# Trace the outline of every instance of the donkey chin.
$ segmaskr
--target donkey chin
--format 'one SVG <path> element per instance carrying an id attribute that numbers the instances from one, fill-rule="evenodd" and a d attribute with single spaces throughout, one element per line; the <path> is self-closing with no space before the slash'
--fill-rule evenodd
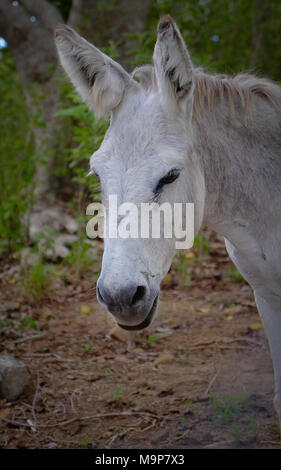
<path id="1" fill-rule="evenodd" d="M 117 322 L 120 327 L 126 330 L 132 331 L 141 330 L 149 326 L 153 320 L 156 316 L 159 296 L 159 293 L 155 294 L 148 299 L 144 302 L 136 302 L 136 304 L 131 306 L 126 305 L 120 305 L 105 303 L 100 293 L 99 289 L 97 289 L 97 298 L 99 302 L 114 318 Z"/>
<path id="2" fill-rule="evenodd" d="M 157 295 L 154 300 L 150 309 L 144 319 L 139 324 L 135 325 L 126 325 L 118 322 L 118 325 L 123 329 L 132 331 L 135 330 L 141 330 L 149 326 L 153 320 L 156 316 L 157 312 L 157 308 L 159 295 Z"/>

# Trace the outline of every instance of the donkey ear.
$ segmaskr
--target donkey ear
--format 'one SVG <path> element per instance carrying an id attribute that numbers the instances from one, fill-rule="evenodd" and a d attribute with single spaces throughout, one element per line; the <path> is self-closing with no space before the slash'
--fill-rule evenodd
<path id="1" fill-rule="evenodd" d="M 62 65 L 79 93 L 97 117 L 105 116 L 109 112 L 113 110 L 120 102 L 123 96 L 126 85 L 130 79 L 130 75 L 117 63 L 103 53 L 98 49 L 83 38 L 71 28 L 65 25 L 58 25 L 55 32 L 55 40 L 60 60 Z"/>
<path id="2" fill-rule="evenodd" d="M 157 41 L 155 46 L 153 58 L 157 82 L 157 84 L 165 104 L 168 106 L 168 109 L 173 109 L 179 105 L 185 109 L 184 104 L 192 103 L 193 91 L 194 86 L 193 81 L 193 66 L 184 41 L 176 24 L 171 17 L 168 15 L 161 18 L 158 25 Z"/>

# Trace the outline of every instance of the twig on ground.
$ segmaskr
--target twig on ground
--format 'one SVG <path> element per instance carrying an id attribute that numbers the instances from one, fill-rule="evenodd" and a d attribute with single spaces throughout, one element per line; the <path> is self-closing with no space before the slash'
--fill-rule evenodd
<path id="1" fill-rule="evenodd" d="M 268 444 L 277 445 L 281 446 L 281 438 L 280 441 L 260 441 L 261 444 Z"/>
<path id="2" fill-rule="evenodd" d="M 184 433 L 179 436 L 175 438 L 175 441 L 177 441 L 189 435 L 190 433 L 190 429 L 187 429 Z"/>
<path id="3" fill-rule="evenodd" d="M 159 419 L 157 415 L 145 412 L 139 412 L 122 412 L 108 413 L 104 413 L 80 417 L 80 416 L 75 417 L 66 421 L 58 422 L 50 424 L 37 424 L 37 428 L 48 428 L 68 425 L 76 421 L 82 420 L 95 419 L 111 417 L 132 416 L 136 415 L 147 416 L 152 418 Z M 23 423 L 18 421 L 14 421 L 6 419 L 1 420 L 7 423 L 18 426 L 30 427 L 30 424 Z"/>
<path id="4" fill-rule="evenodd" d="M 191 351 L 196 351 L 201 349 L 210 348 L 216 348 L 226 350 L 237 349 L 235 350 L 241 349 L 245 350 L 249 348 L 246 346 L 229 346 L 226 344 L 220 344 L 216 342 L 207 342 L 205 343 L 200 343 L 193 345 L 191 345 L 188 349 Z"/>
<path id="5" fill-rule="evenodd" d="M 145 432 L 155 426 L 156 422 L 156 419 L 154 419 L 152 423 L 150 425 L 143 429 L 139 429 L 138 427 L 130 427 L 123 431 L 114 435 L 110 440 L 108 443 L 108 447 L 110 448 L 114 441 L 118 438 L 124 436 L 130 431 Z"/>
<path id="6" fill-rule="evenodd" d="M 35 408 L 38 394 L 40 386 L 39 388 L 39 384 L 40 382 L 39 377 L 39 371 L 37 371 L 37 378 L 36 387 L 33 400 L 32 407 L 32 411 L 31 409 L 32 414 L 34 427 L 36 426 L 36 413 Z"/>
<path id="7" fill-rule="evenodd" d="M 218 369 L 216 373 L 211 380 L 205 392 L 205 395 L 208 396 L 208 394 L 213 384 L 218 376 L 220 372 L 220 369 Z"/>
<path id="8" fill-rule="evenodd" d="M 203 447 L 207 449 L 210 448 L 218 446 L 225 445 L 229 446 L 233 445 L 233 441 L 225 441 L 221 442 L 215 442 L 211 444 L 209 444 Z"/>
<path id="9" fill-rule="evenodd" d="M 32 353 L 30 354 L 24 354 L 23 357 L 32 357 L 36 358 L 36 357 L 40 358 L 55 357 L 58 361 L 65 362 L 75 362 L 75 360 L 73 359 L 65 359 L 58 355 L 59 354 L 53 353 Z"/>
<path id="10" fill-rule="evenodd" d="M 192 350 L 203 349 L 206 347 L 217 347 L 221 349 L 235 349 L 232 347 L 227 345 L 234 343 L 235 342 L 246 342 L 251 343 L 255 345 L 260 346 L 261 344 L 260 342 L 256 341 L 251 338 L 237 337 L 239 338 L 232 338 L 228 339 L 225 343 L 219 343 L 213 340 L 211 340 L 203 342 L 194 343 L 190 345 L 189 349 Z M 249 347 L 245 346 L 239 346 L 239 349 L 246 349 Z"/>
<path id="11" fill-rule="evenodd" d="M 81 392 L 81 387 L 79 388 L 74 390 L 71 395 L 70 397 L 71 407 L 74 412 L 77 410 L 75 410 L 74 399 L 76 394 L 79 393 L 80 396 Z"/>
<path id="12" fill-rule="evenodd" d="M 42 333 L 33 335 L 18 339 L 12 342 L 15 344 L 17 343 L 18 344 L 26 341 L 30 341 L 40 339 L 47 336 L 47 333 L 46 332 Z"/>
<path id="13" fill-rule="evenodd" d="M 56 408 L 58 407 L 62 407 L 63 409 L 63 414 L 65 417 L 66 412 L 66 408 L 64 403 L 63 402 L 59 402 L 56 404 Z"/>

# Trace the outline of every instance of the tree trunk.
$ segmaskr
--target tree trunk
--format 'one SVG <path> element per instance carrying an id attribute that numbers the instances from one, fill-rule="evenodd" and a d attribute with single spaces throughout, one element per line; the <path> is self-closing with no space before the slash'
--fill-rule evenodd
<path id="1" fill-rule="evenodd" d="M 57 87 L 54 83 L 54 78 L 57 61 L 57 57 L 53 39 L 53 29 L 56 23 L 63 21 L 59 11 L 45 0 L 22 0 L 20 4 L 14 5 L 11 1 L 0 0 L 0 34 L 7 40 L 9 48 L 12 54 L 19 74 L 23 84 L 27 105 L 30 111 L 30 117 L 34 132 L 35 150 L 38 157 L 35 178 L 35 210 L 41 209 L 54 201 L 54 188 L 51 182 L 51 164 L 52 160 L 50 157 L 53 141 L 54 120 L 53 115 L 56 108 L 57 94 Z"/>
<path id="2" fill-rule="evenodd" d="M 55 150 L 55 137 L 58 131 L 57 122 L 53 117 L 57 107 L 59 88 L 55 78 L 61 73 L 61 69 L 57 67 L 57 55 L 53 38 L 53 32 L 56 25 L 64 20 L 59 10 L 52 4 L 46 0 L 22 0 L 15 2 L 8 0 L 0 0 L 0 35 L 6 39 L 17 69 L 22 81 L 34 133 L 35 149 L 38 158 L 34 183 L 34 193 L 35 199 L 30 222 L 38 220 L 39 214 L 55 201 L 55 180 L 52 173 Z M 119 60 L 125 59 L 132 44 L 121 36 L 126 32 L 134 33 L 139 32 L 145 27 L 148 10 L 152 0 L 123 0 L 119 3 L 114 0 L 73 0 L 68 20 L 69 24 L 77 29 L 98 47 L 107 46 L 109 39 L 121 41 L 119 47 L 122 52 Z M 30 226 L 29 234 L 36 233 Z"/>

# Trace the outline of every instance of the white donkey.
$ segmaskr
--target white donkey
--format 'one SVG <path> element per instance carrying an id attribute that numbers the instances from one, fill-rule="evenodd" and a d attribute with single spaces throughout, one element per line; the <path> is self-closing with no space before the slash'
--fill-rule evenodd
<path id="1" fill-rule="evenodd" d="M 91 158 L 91 170 L 100 177 L 104 206 L 108 205 L 109 194 L 117 194 L 119 204 L 128 201 L 136 204 L 155 200 L 160 204 L 164 202 L 195 202 L 195 234 L 204 223 L 225 238 L 226 247 L 231 258 L 253 289 L 258 307 L 270 345 L 275 373 L 275 405 L 281 422 L 281 153 L 281 89 L 270 81 L 243 74 L 233 77 L 209 75 L 193 67 L 188 51 L 176 24 L 167 16 L 160 19 L 152 66 L 143 66 L 130 76 L 123 68 L 92 45 L 67 26 L 59 25 L 56 30 L 56 42 L 61 63 L 80 94 L 98 117 L 111 112 L 110 126 L 100 148 Z M 97 288 L 98 301 L 113 314 L 121 327 L 128 329 L 140 329 L 150 324 L 156 312 L 161 280 L 168 271 L 175 253 L 175 240 L 167 238 L 129 239 L 117 238 L 106 238 L 102 269 Z"/>

